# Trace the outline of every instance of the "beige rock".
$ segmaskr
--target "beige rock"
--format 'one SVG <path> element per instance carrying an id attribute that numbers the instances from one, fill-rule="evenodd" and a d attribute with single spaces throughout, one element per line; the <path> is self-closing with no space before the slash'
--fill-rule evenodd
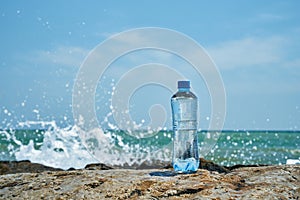
<path id="1" fill-rule="evenodd" d="M 82 170 L 64 171 L 46 171 L 39 173 L 22 173 L 1 175 L 0 182 L 0 199 L 105 199 L 300 199 L 300 165 L 285 165 L 281 166 L 253 167 L 247 167 L 235 169 L 228 173 L 211 172 L 200 168 L 197 173 L 191 174 L 184 174 L 173 176 L 170 170 L 152 169 L 143 170 L 121 169 L 100 170 L 96 169 L 90 170 L 86 169 Z M 161 176 L 151 176 L 150 174 L 156 174 Z"/>

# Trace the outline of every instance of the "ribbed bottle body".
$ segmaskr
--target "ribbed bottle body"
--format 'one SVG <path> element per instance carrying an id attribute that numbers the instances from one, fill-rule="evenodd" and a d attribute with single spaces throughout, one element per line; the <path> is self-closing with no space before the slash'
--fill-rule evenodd
<path id="1" fill-rule="evenodd" d="M 175 171 L 184 173 L 197 171 L 199 164 L 199 151 L 198 147 L 197 124 L 197 116 L 198 104 L 197 97 L 187 88 L 180 88 L 178 92 L 172 96 L 171 101 L 172 112 L 173 126 L 173 156 L 172 161 L 173 167 Z"/>

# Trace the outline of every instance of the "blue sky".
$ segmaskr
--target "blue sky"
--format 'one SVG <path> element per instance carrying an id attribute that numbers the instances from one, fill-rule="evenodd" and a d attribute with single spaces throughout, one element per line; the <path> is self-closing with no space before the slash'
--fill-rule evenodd
<path id="1" fill-rule="evenodd" d="M 171 29 L 184 33 L 202 45 L 217 65 L 223 79 L 227 97 L 227 112 L 224 129 L 277 129 L 300 130 L 300 5 L 300 1 L 239 1 L 177 1 L 118 1 L 53 1 L 49 2 L 31 1 L 2 1 L 0 9 L 0 23 L 1 27 L 0 52 L 0 128 L 15 126 L 18 121 L 35 120 L 54 120 L 61 126 L 73 123 L 72 110 L 72 90 L 75 78 L 82 62 L 91 50 L 110 36 L 114 34 L 134 28 L 147 27 L 159 27 Z M 104 119 L 108 111 L 109 105 L 107 98 L 102 98 L 104 91 L 111 91 L 112 78 L 117 79 L 117 64 L 122 65 L 122 58 L 108 72 L 107 79 L 100 82 L 97 90 L 96 101 L 97 114 L 100 122 Z M 132 115 L 137 121 L 148 120 L 146 112 L 142 107 L 148 107 L 153 103 L 161 103 L 151 88 L 144 88 L 148 94 L 147 101 L 143 101 L 143 94 L 136 93 L 131 103 L 133 107 Z M 209 94 L 202 90 L 197 92 L 200 102 L 201 128 L 206 129 L 209 119 Z M 169 103 L 170 92 L 160 91 L 156 88 L 159 97 L 164 98 L 163 104 Z M 157 56 L 155 62 L 160 62 Z M 196 78 L 187 76 L 192 80 Z"/>

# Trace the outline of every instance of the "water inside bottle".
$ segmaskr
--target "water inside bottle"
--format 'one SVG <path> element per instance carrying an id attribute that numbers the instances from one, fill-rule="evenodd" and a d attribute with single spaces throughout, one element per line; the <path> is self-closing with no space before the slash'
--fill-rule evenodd
<path id="1" fill-rule="evenodd" d="M 175 128 L 174 133 L 173 140 L 174 138 L 173 145 L 173 167 L 175 171 L 185 173 L 193 172 L 197 171 L 199 164 L 198 146 L 197 133 L 196 129 L 194 129 L 196 122 L 197 121 L 192 120 L 188 120 L 186 121 L 177 121 L 178 126 L 176 126 L 180 129 Z"/>
<path id="2" fill-rule="evenodd" d="M 174 164 L 173 162 L 173 167 L 175 171 L 180 173 L 193 172 L 197 171 L 199 164 L 199 160 L 198 162 L 195 158 L 181 159 L 177 159 L 179 158 L 175 159 Z"/>
<path id="3" fill-rule="evenodd" d="M 197 96 L 190 91 L 190 86 L 189 81 L 178 81 L 178 91 L 172 96 L 171 101 L 172 112 L 173 126 L 173 163 L 173 167 L 176 172 L 185 173 L 189 173 L 197 171 L 199 164 L 198 140 L 197 133 Z"/>

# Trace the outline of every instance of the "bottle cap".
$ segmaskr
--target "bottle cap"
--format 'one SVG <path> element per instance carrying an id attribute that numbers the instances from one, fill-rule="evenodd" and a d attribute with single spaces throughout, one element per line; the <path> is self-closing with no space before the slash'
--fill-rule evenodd
<path id="1" fill-rule="evenodd" d="M 178 81 L 178 88 L 190 88 L 190 81 Z"/>

